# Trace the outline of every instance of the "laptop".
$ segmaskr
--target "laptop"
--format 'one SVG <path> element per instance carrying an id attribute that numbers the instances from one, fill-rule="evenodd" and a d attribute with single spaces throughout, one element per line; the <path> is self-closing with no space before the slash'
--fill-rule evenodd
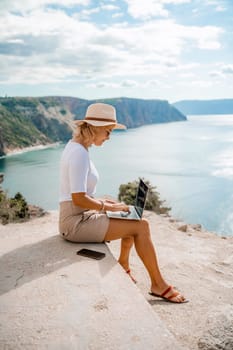
<path id="1" fill-rule="evenodd" d="M 145 205 L 148 189 L 148 187 L 144 182 L 142 179 L 140 179 L 137 191 L 137 194 L 134 207 L 133 205 L 129 206 L 130 212 L 116 211 L 118 212 L 107 211 L 106 213 L 109 218 L 123 219 L 126 220 L 141 220 L 143 213 L 143 212 Z"/>

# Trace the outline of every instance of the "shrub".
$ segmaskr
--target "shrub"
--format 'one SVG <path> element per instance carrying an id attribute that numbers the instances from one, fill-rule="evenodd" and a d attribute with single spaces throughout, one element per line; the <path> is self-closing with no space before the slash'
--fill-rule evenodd
<path id="1" fill-rule="evenodd" d="M 28 205 L 25 199 L 22 195 L 22 194 L 18 192 L 13 198 L 8 198 L 7 193 L 5 192 L 1 192 L 0 195 L 0 219 L 2 223 L 2 224 L 6 224 L 10 222 L 19 221 L 24 221 L 24 220 L 29 218 L 29 210 Z"/>
<path id="2" fill-rule="evenodd" d="M 65 114 L 67 113 L 65 109 L 60 109 L 60 113 L 63 115 L 67 115 Z"/>
<path id="3" fill-rule="evenodd" d="M 145 207 L 146 210 L 152 211 L 158 214 L 168 214 L 168 212 L 172 209 L 170 208 L 162 205 L 166 202 L 160 199 L 160 194 L 156 191 L 156 187 L 150 184 L 151 183 L 147 180 L 143 180 L 147 185 L 149 189 L 148 192 Z M 119 200 L 124 202 L 128 205 L 134 205 L 137 193 L 137 189 L 139 184 L 139 180 L 135 180 L 135 181 L 120 185 L 119 190 L 118 198 Z"/>
<path id="4" fill-rule="evenodd" d="M 28 211 L 29 213 L 28 205 L 25 199 L 22 195 L 22 194 L 18 192 L 16 194 L 14 198 L 10 198 L 10 206 L 14 211 L 16 220 L 17 219 L 22 219 L 30 217 Z"/>

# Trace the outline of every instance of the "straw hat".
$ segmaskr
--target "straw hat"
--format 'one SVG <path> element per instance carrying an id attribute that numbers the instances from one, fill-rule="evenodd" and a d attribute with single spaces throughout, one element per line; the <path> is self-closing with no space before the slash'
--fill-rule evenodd
<path id="1" fill-rule="evenodd" d="M 88 106 L 85 117 L 83 120 L 76 120 L 75 122 L 78 126 L 81 122 L 85 122 L 94 126 L 107 126 L 109 125 L 114 126 L 114 129 L 126 129 L 126 126 L 122 124 L 117 123 L 116 115 L 116 111 L 114 107 L 112 105 L 101 103 L 95 103 Z"/>

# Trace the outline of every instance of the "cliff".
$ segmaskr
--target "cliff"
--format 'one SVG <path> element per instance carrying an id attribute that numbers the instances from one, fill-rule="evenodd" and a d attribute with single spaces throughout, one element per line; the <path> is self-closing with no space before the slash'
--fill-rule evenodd
<path id="1" fill-rule="evenodd" d="M 8 152 L 17 148 L 23 148 L 36 145 L 67 141 L 71 137 L 73 120 L 83 118 L 87 107 L 90 103 L 97 102 L 104 102 L 112 104 L 116 107 L 119 122 L 125 124 L 129 128 L 138 127 L 147 124 L 172 122 L 177 121 L 186 120 L 186 117 L 166 101 L 156 100 L 147 100 L 124 98 L 119 98 L 99 100 L 86 100 L 70 97 L 37 97 L 39 98 L 26 97 L 22 98 L 18 97 L 7 98 L 0 98 L 0 156 L 7 154 Z"/>
<path id="2" fill-rule="evenodd" d="M 233 114 L 233 99 L 218 99 L 214 100 L 186 100 L 177 102 L 172 105 L 177 108 L 183 113 L 187 115 L 197 115 L 218 114 Z"/>

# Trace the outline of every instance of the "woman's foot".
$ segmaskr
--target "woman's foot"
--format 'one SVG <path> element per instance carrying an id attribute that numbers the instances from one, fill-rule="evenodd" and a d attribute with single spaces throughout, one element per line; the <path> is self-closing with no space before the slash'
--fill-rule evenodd
<path id="1" fill-rule="evenodd" d="M 149 294 L 156 297 L 162 298 L 169 302 L 176 303 L 187 303 L 188 301 L 185 297 L 172 286 L 169 286 L 161 292 L 158 292 L 154 290 L 151 290 L 151 292 Z"/>
<path id="2" fill-rule="evenodd" d="M 119 263 L 125 271 L 129 276 L 134 283 L 137 283 L 136 279 L 132 276 L 131 271 L 129 267 L 128 263 L 124 263 L 119 259 L 118 261 Z"/>
<path id="3" fill-rule="evenodd" d="M 137 282 L 137 280 L 132 276 L 131 271 L 129 268 L 127 271 L 126 269 L 126 272 L 134 283 L 136 284 Z"/>

